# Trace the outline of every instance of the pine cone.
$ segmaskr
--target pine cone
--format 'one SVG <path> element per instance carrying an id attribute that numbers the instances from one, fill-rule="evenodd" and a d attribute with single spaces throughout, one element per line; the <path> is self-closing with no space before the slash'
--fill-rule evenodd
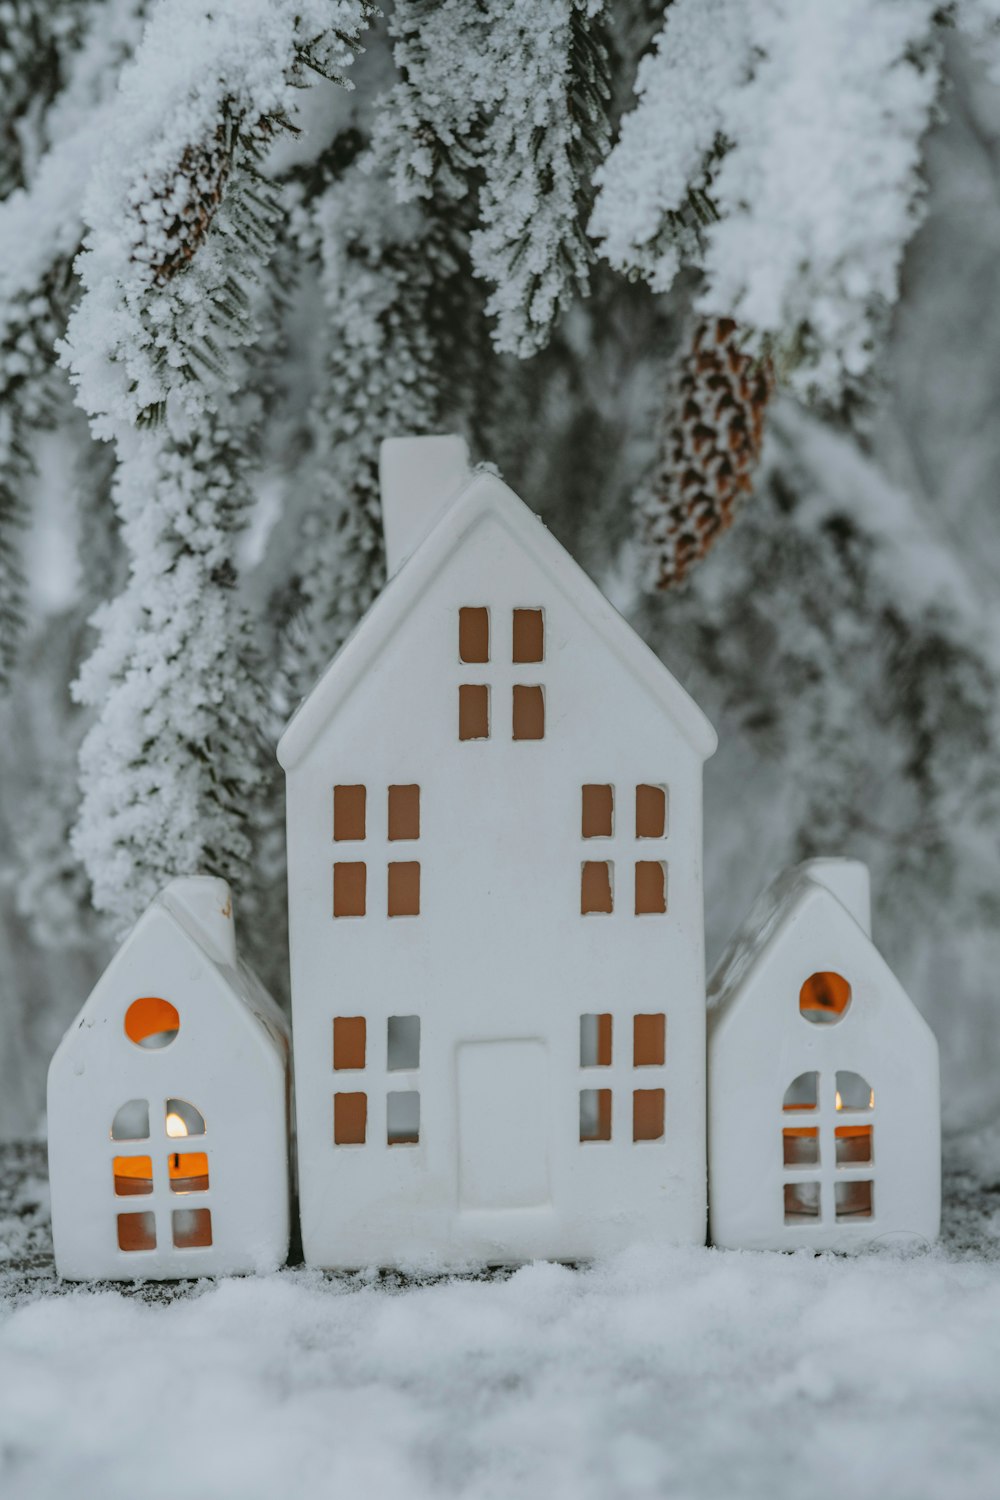
<path id="1" fill-rule="evenodd" d="M 692 336 L 679 358 L 657 467 L 643 507 L 654 588 L 666 589 L 680 582 L 694 563 L 705 556 L 719 535 L 730 525 L 740 504 L 752 491 L 752 476 L 760 457 L 766 409 L 775 388 L 771 362 L 754 358 L 739 348 L 737 324 L 729 319 L 698 319 Z"/>

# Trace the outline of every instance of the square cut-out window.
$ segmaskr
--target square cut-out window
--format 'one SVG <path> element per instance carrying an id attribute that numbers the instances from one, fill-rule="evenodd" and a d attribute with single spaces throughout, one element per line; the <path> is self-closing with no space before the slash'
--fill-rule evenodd
<path id="1" fill-rule="evenodd" d="M 416 1071 L 420 1064 L 420 1017 L 415 1015 L 389 1016 L 387 1022 L 387 1070 L 392 1071 Z"/>
<path id="2" fill-rule="evenodd" d="M 599 1014 L 583 1014 L 580 1018 L 580 1063 L 581 1067 L 610 1066 L 612 1062 L 612 1016 L 609 1012 Z"/>
<path id="3" fill-rule="evenodd" d="M 662 1012 L 650 1014 L 635 1014 L 633 1021 L 633 1063 L 634 1067 L 653 1066 L 662 1066 L 665 1061 L 665 1016 Z"/>
<path id="4" fill-rule="evenodd" d="M 613 908 L 613 863 L 609 861 L 584 861 L 581 868 L 581 914 L 610 913 Z"/>
<path id="5" fill-rule="evenodd" d="M 635 867 L 635 914 L 663 914 L 667 911 L 666 864 L 660 861 L 637 861 Z"/>
<path id="6" fill-rule="evenodd" d="M 420 863 L 416 861 L 390 862 L 388 866 L 388 917 L 415 916 L 420 914 Z"/>
<path id="7" fill-rule="evenodd" d="M 206 1248 L 213 1244 L 211 1211 L 207 1208 L 186 1208 L 174 1210 L 172 1214 L 172 1226 L 173 1243 L 176 1249 Z"/>
<path id="8" fill-rule="evenodd" d="M 117 1218 L 117 1229 L 118 1245 L 121 1250 L 129 1252 L 138 1251 L 155 1250 L 157 1245 L 155 1219 L 154 1213 L 148 1212 L 119 1214 Z"/>
<path id="9" fill-rule="evenodd" d="M 366 1140 L 367 1118 L 367 1095 L 362 1092 L 341 1092 L 334 1095 L 334 1142 L 338 1145 L 353 1145 L 364 1144 Z"/>
<path id="10" fill-rule="evenodd" d="M 839 1127 L 835 1128 L 836 1165 L 859 1165 L 872 1163 L 873 1159 L 872 1149 L 873 1129 L 871 1125 Z"/>
<path id="11" fill-rule="evenodd" d="M 784 1221 L 786 1225 L 804 1224 L 820 1222 L 820 1183 L 815 1181 L 786 1184 L 783 1189 L 784 1207 Z"/>
<path id="12" fill-rule="evenodd" d="M 610 1141 L 612 1125 L 612 1091 L 608 1089 L 586 1089 L 580 1091 L 579 1138 L 581 1142 Z"/>
<path id="13" fill-rule="evenodd" d="M 390 841 L 403 840 L 417 840 L 420 835 L 420 787 L 416 785 L 393 785 L 388 788 L 388 837 Z"/>
<path id="14" fill-rule="evenodd" d="M 869 1180 L 838 1181 L 834 1187 L 835 1197 L 835 1212 L 837 1221 L 857 1219 L 870 1219 L 873 1215 L 873 1183 Z"/>
<path id="15" fill-rule="evenodd" d="M 334 841 L 357 841 L 364 840 L 366 836 L 366 787 L 362 785 L 335 785 L 334 790 Z"/>
<path id="16" fill-rule="evenodd" d="M 460 684 L 459 689 L 459 736 L 462 741 L 488 739 L 490 735 L 489 696 L 489 689 L 488 685 L 470 684 Z"/>
<path id="17" fill-rule="evenodd" d="M 513 645 L 512 660 L 516 664 L 541 662 L 544 658 L 544 620 L 542 608 L 516 608 L 513 612 Z"/>
<path id="18" fill-rule="evenodd" d="M 113 1162 L 114 1190 L 116 1196 L 134 1196 L 152 1194 L 153 1188 L 151 1156 L 116 1156 Z"/>
<path id="19" fill-rule="evenodd" d="M 787 1167 L 801 1167 L 818 1165 L 820 1160 L 819 1149 L 819 1134 L 817 1128 L 789 1128 L 782 1131 L 783 1149 L 783 1165 Z"/>
<path id="20" fill-rule="evenodd" d="M 667 801 L 665 787 L 658 785 L 639 784 L 636 788 L 636 838 L 664 838 L 667 830 Z"/>
<path id="21" fill-rule="evenodd" d="M 364 916 L 366 911 L 366 866 L 364 862 L 334 862 L 334 918 L 343 918 Z"/>
<path id="22" fill-rule="evenodd" d="M 389 1146 L 406 1145 L 415 1145 L 419 1143 L 420 1109 L 420 1094 L 415 1089 L 406 1091 L 390 1091 L 387 1095 L 387 1142 Z"/>
<path id="23" fill-rule="evenodd" d="M 583 838 L 604 838 L 613 836 L 614 798 L 614 790 L 612 785 L 602 784 L 587 784 L 582 787 L 582 821 L 581 830 Z"/>
<path id="24" fill-rule="evenodd" d="M 171 1192 L 178 1194 L 204 1192 L 209 1189 L 208 1153 L 200 1152 L 183 1153 L 175 1152 L 168 1157 L 168 1175 Z"/>
<path id="25" fill-rule="evenodd" d="M 544 689 L 538 685 L 514 685 L 513 690 L 513 740 L 540 740 L 544 738 L 545 720 Z"/>
<path id="26" fill-rule="evenodd" d="M 363 1069 L 366 1064 L 366 1017 L 335 1017 L 333 1023 L 333 1070 L 352 1070 Z"/>
<path id="27" fill-rule="evenodd" d="M 490 659 L 489 612 L 486 607 L 464 607 L 459 609 L 459 652 L 460 660 L 465 663 L 487 663 Z"/>
<path id="28" fill-rule="evenodd" d="M 650 1141 L 662 1139 L 664 1135 L 665 1093 L 663 1089 L 642 1089 L 633 1091 L 633 1141 Z"/>

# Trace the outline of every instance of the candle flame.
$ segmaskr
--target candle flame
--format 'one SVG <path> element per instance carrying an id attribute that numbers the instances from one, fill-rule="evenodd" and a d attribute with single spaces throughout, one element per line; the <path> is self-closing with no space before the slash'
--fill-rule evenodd
<path id="1" fill-rule="evenodd" d="M 835 1093 L 835 1107 L 837 1111 L 841 1111 L 843 1108 L 842 1096 L 839 1090 Z M 169 1117 L 168 1118 L 168 1134 L 169 1132 Z"/>
<path id="2" fill-rule="evenodd" d="M 180 1115 L 173 1112 L 167 1114 L 165 1123 L 166 1133 L 170 1137 L 175 1138 L 187 1136 L 188 1132 L 186 1124 Z"/>

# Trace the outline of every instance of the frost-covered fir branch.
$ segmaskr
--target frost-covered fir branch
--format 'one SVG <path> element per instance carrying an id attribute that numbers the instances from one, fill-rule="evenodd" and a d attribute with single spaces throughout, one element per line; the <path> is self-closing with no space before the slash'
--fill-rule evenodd
<path id="1" fill-rule="evenodd" d="M 228 353 L 256 341 L 251 292 L 272 249 L 281 205 L 260 166 L 276 134 L 291 129 L 297 90 L 317 74 L 339 79 L 360 46 L 360 32 L 374 10 L 367 0 L 220 0 L 208 10 L 199 0 L 163 0 L 151 16 L 134 60 L 124 71 L 100 172 L 93 179 L 86 201 L 87 247 L 77 266 L 85 292 L 69 324 L 65 356 L 99 435 L 113 436 L 117 421 L 157 420 L 172 392 L 196 418 L 216 385 L 231 389 Z"/>
<path id="2" fill-rule="evenodd" d="M 638 68 L 636 107 L 623 121 L 619 140 L 599 173 L 600 191 L 590 226 L 614 267 L 644 276 L 658 291 L 667 289 L 685 263 L 699 268 L 703 278 L 696 305 L 704 314 L 736 318 L 757 351 L 773 354 L 779 372 L 801 393 L 835 396 L 868 370 L 885 312 L 896 301 L 902 253 L 919 221 L 922 201 L 921 148 L 940 89 L 939 22 L 943 8 L 930 0 L 726 0 L 674 0 L 654 49 Z"/>
<path id="3" fill-rule="evenodd" d="M 117 68 L 136 43 L 146 0 L 110 0 L 106 5 L 35 2 L 9 5 L 9 29 L 0 34 L 0 72 L 48 80 L 30 111 L 20 110 L 16 89 L 7 99 L 20 148 L 16 171 L 17 185 L 0 204 L 0 687 L 9 684 L 23 623 L 24 603 L 19 538 L 28 520 L 22 494 L 32 470 L 30 453 L 33 433 L 50 421 L 54 397 L 55 344 L 65 327 L 72 287 L 71 267 L 82 237 L 82 191 L 94 164 Z M 17 51 L 26 34 L 42 49 L 35 66 Z M 52 98 L 58 82 L 63 90 Z"/>
<path id="4" fill-rule="evenodd" d="M 395 58 L 403 78 L 384 105 L 376 134 L 376 153 L 389 164 L 397 194 L 405 201 L 437 192 L 456 197 L 476 195 L 478 226 L 470 238 L 473 272 L 493 287 L 486 310 L 495 320 L 495 348 L 527 357 L 544 345 L 554 322 L 578 294 L 588 291 L 592 250 L 585 232 L 594 169 L 607 148 L 610 88 L 605 5 L 599 0 L 490 0 L 475 7 L 453 0 L 438 5 L 422 0 L 400 0 L 389 23 L 396 39 Z"/>
<path id="5" fill-rule="evenodd" d="M 101 641 L 80 674 L 75 696 L 100 714 L 83 744 L 80 757 L 82 804 L 72 843 L 91 880 L 95 906 L 125 924 L 133 920 L 172 873 L 201 870 L 238 878 L 250 857 L 251 841 L 247 825 L 261 777 L 263 702 L 250 629 L 235 591 L 234 542 L 250 506 L 242 432 L 227 430 L 224 417 L 205 414 L 193 428 L 184 416 L 174 426 L 169 415 L 156 431 L 123 439 L 114 497 L 131 566 L 126 591 L 96 614 Z"/>

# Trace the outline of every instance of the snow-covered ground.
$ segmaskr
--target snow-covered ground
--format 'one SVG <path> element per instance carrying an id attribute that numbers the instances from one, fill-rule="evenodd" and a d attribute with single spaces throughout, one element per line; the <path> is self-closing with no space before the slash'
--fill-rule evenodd
<path id="1" fill-rule="evenodd" d="M 298 1268 L 273 1276 L 158 1290 L 76 1289 L 57 1297 L 47 1257 L 43 1183 L 23 1174 L 0 1225 L 0 1484 L 3 1500 L 175 1500 L 308 1500 L 311 1495 L 370 1500 L 663 1497 L 995 1500 L 1000 1493 L 1000 1130 L 952 1143 L 946 1182 L 946 1224 L 943 1245 L 906 1258 L 890 1251 L 855 1259 L 641 1248 L 585 1270 L 537 1263 L 508 1276 L 407 1284 L 385 1276 L 327 1277 Z"/>

